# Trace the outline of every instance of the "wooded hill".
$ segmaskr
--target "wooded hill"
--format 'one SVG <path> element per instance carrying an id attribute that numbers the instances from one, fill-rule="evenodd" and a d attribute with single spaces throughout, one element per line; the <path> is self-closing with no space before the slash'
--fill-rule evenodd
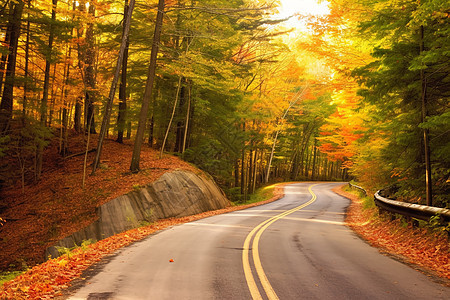
<path id="1" fill-rule="evenodd" d="M 133 154 L 125 162 L 134 173 L 141 171 L 140 154 L 143 142 L 162 153 L 170 151 L 210 173 L 233 200 L 244 198 L 265 182 L 278 180 L 345 180 L 354 178 L 371 191 L 396 183 L 399 197 L 409 201 L 444 206 L 449 204 L 450 124 L 449 102 L 450 84 L 449 5 L 447 1 L 427 0 L 418 2 L 350 0 L 329 0 L 330 13 L 322 16 L 295 15 L 309 30 L 293 32 L 275 17 L 277 2 L 250 0 L 162 1 L 129 1 L 5 0 L 0 7 L 0 98 L 0 180 L 3 187 L 24 188 L 29 185 L 37 185 L 46 174 L 43 154 L 51 141 L 58 140 L 58 152 L 62 158 L 82 153 L 77 148 L 96 151 L 95 160 L 83 160 L 84 178 L 101 166 L 104 137 L 112 137 L 120 143 L 129 138 L 133 143 Z M 78 147 L 68 143 L 70 134 L 80 135 Z M 8 199 L 2 199 L 1 207 L 9 207 Z M 93 143 L 92 135 L 96 133 L 101 137 Z"/>

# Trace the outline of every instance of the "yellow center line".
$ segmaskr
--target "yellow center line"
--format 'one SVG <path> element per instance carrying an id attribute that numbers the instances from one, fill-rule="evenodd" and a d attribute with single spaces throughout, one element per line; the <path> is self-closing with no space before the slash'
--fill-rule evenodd
<path id="1" fill-rule="evenodd" d="M 262 234 L 272 223 L 309 205 L 313 203 L 317 198 L 312 189 L 316 184 L 309 186 L 308 190 L 313 197 L 307 202 L 299 206 L 275 216 L 259 224 L 249 233 L 244 242 L 242 259 L 245 277 L 252 297 L 252 299 L 263 299 L 260 293 L 252 273 L 249 258 L 250 247 L 250 242 L 255 234 L 252 245 L 252 254 L 256 272 L 263 288 L 269 300 L 274 300 L 279 299 L 269 281 L 263 269 L 259 255 L 259 241 Z"/>

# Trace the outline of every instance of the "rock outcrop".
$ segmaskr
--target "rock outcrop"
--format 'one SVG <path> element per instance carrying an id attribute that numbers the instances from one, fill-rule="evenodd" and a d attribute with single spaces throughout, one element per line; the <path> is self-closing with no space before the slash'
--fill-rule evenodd
<path id="1" fill-rule="evenodd" d="M 100 240 L 116 234 L 160 219 L 187 216 L 207 211 L 219 209 L 229 206 L 230 202 L 213 180 L 187 171 L 174 171 L 163 175 L 156 181 L 140 189 L 121 196 L 106 203 L 99 207 L 97 211 L 99 219 L 85 228 L 65 238 L 46 250 L 45 258 L 60 256 L 57 247 L 71 248 L 76 245 L 80 245 L 85 240 Z"/>

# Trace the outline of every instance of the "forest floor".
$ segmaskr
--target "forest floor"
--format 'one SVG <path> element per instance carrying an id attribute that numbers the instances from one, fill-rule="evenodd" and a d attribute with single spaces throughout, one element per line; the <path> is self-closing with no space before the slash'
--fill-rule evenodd
<path id="1" fill-rule="evenodd" d="M 45 249 L 61 239 L 87 226 L 96 219 L 95 208 L 114 198 L 151 183 L 166 172 L 179 169 L 192 171 L 198 173 L 200 171 L 188 163 L 173 155 L 165 155 L 159 160 L 159 152 L 144 145 L 141 153 L 140 170 L 138 174 L 131 173 L 129 169 L 133 149 L 133 145 L 130 141 L 120 144 L 112 140 L 106 140 L 102 151 L 101 164 L 94 175 L 90 175 L 95 151 L 88 153 L 86 173 L 84 187 L 83 180 L 85 155 L 82 154 L 85 143 L 82 136 L 76 135 L 69 140 L 69 148 L 72 154 L 81 154 L 64 159 L 58 152 L 58 141 L 53 141 L 44 154 L 42 178 L 39 182 L 27 185 L 22 192 L 21 181 L 12 186 L 0 190 L 0 202 L 5 208 L 0 215 L 6 221 L 0 228 L 0 270 L 24 268 L 43 262 Z M 95 148 L 97 144 L 97 135 L 91 136 L 89 149 Z"/>
<path id="2" fill-rule="evenodd" d="M 82 275 L 87 268 L 112 252 L 157 231 L 176 224 L 188 222 L 214 215 L 262 204 L 279 199 L 282 195 L 282 185 L 277 186 L 266 200 L 258 203 L 236 206 L 184 218 L 161 220 L 150 225 L 125 232 L 90 245 L 83 245 L 68 254 L 41 264 L 45 248 L 60 239 L 82 228 L 95 220 L 95 207 L 132 190 L 155 180 L 166 172 L 178 169 L 200 172 L 198 169 L 176 157 L 168 155 L 159 160 L 159 152 L 145 146 L 141 156 L 141 172 L 133 175 L 128 169 L 132 151 L 132 144 L 128 142 L 122 145 L 108 139 L 103 151 L 101 168 L 92 176 L 87 174 L 84 188 L 82 184 L 84 156 L 76 156 L 63 160 L 57 153 L 56 146 L 50 148 L 46 154 L 46 166 L 42 180 L 37 184 L 26 187 L 23 194 L 19 184 L 1 192 L 9 207 L 1 216 L 8 221 L 0 228 L 0 263 L 3 270 L 14 264 L 14 268 L 36 266 L 0 287 L 0 294 L 7 299 L 41 299 L 52 298 L 60 294 L 74 279 L 83 280 Z M 429 229 L 415 229 L 403 226 L 399 221 L 389 222 L 374 216 L 374 209 L 363 209 L 363 202 L 355 195 L 338 188 L 336 192 L 352 200 L 347 216 L 347 224 L 364 239 L 382 251 L 418 268 L 428 275 L 441 278 L 441 282 L 448 285 L 450 277 L 449 247 L 448 238 L 441 234 L 432 234 Z M 89 153 L 87 161 L 92 162 L 94 153 Z M 96 145 L 95 138 L 91 145 Z"/>

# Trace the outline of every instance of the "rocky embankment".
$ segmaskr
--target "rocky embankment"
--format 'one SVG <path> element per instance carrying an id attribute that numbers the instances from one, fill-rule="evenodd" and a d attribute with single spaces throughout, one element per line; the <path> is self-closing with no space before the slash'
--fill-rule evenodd
<path id="1" fill-rule="evenodd" d="M 61 240 L 46 250 L 46 258 L 59 256 L 58 247 L 70 248 L 81 244 L 86 240 L 97 241 L 127 230 L 153 222 L 159 219 L 188 216 L 207 211 L 225 208 L 231 204 L 213 180 L 204 175 L 200 176 L 188 171 L 174 171 L 162 175 L 159 179 L 144 187 L 136 188 L 136 190 L 112 200 L 100 206 L 97 210 L 98 220 L 81 230 Z"/>

